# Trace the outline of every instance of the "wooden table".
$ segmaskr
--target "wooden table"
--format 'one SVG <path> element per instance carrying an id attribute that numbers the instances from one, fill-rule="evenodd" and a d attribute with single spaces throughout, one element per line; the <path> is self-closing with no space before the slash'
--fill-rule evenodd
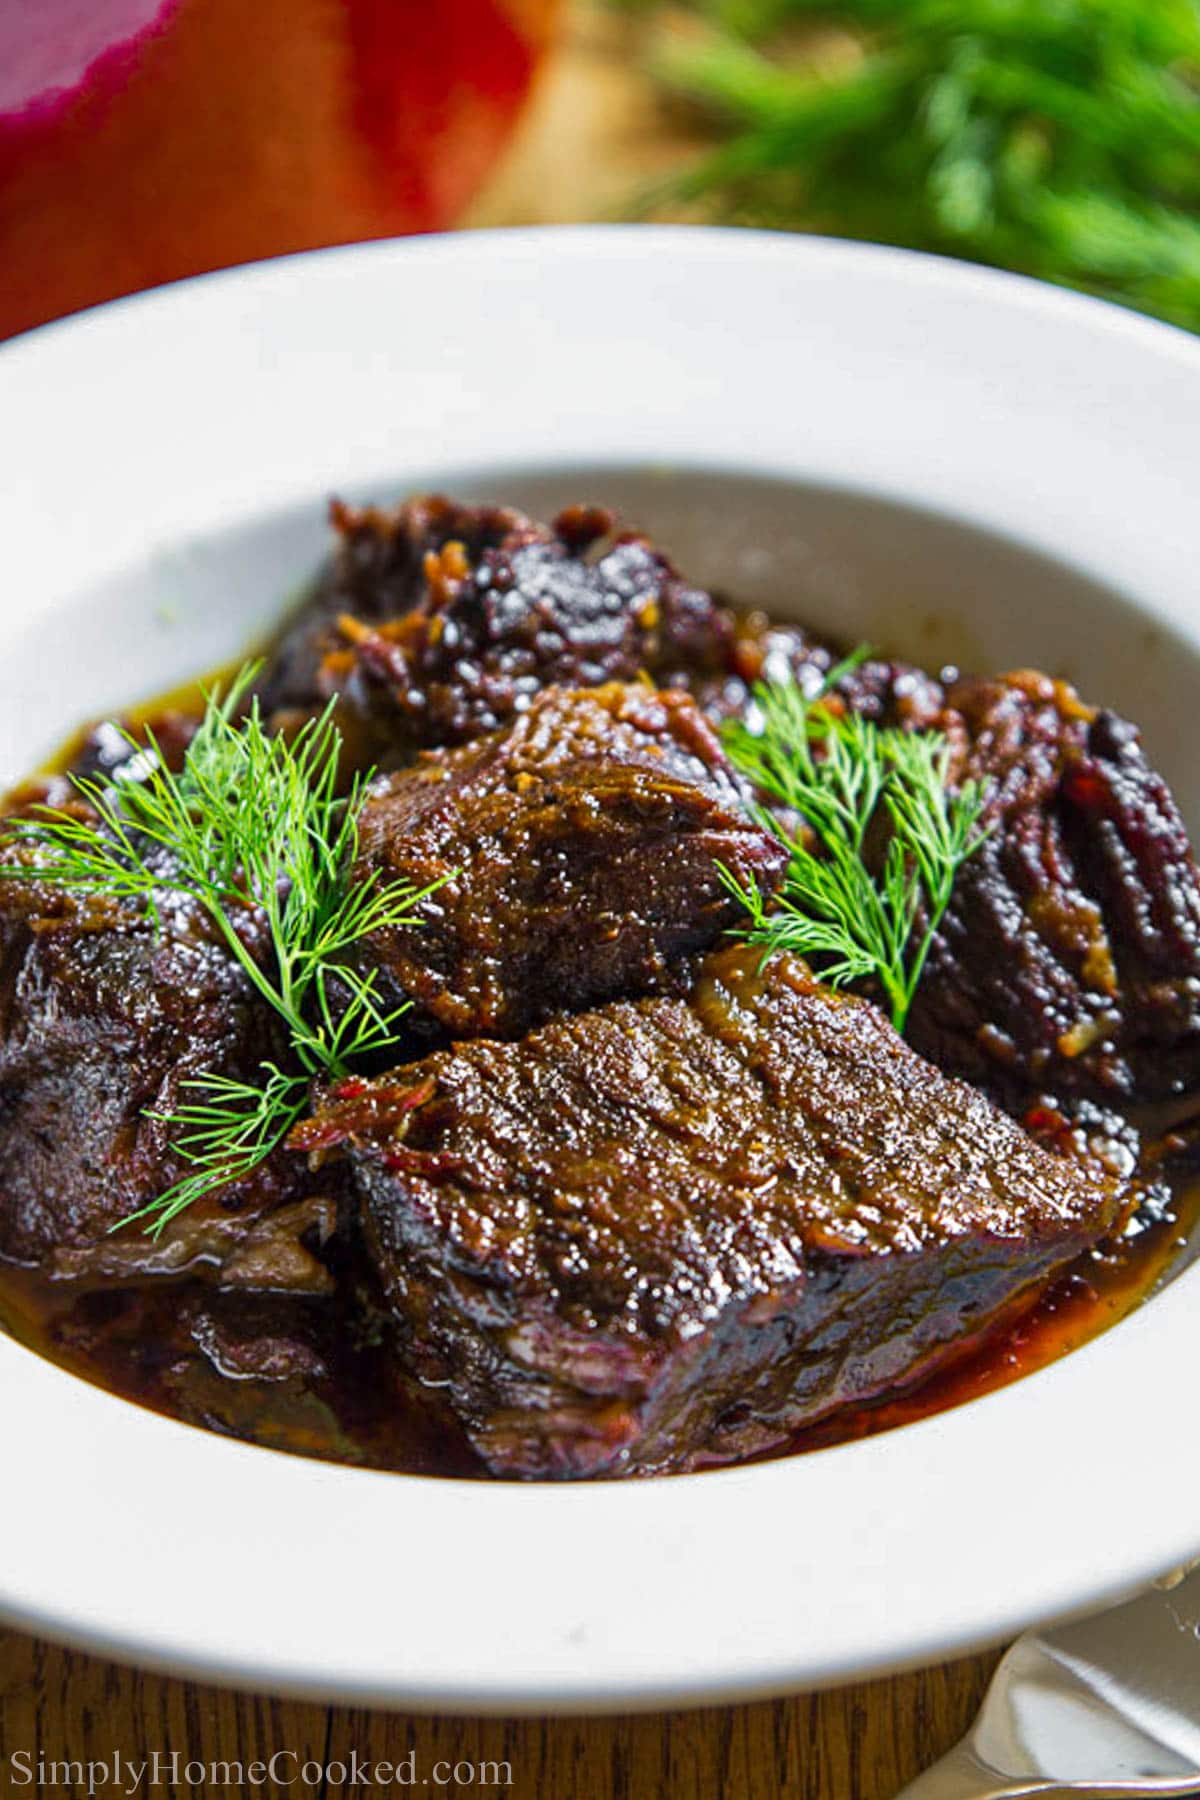
<path id="1" fill-rule="evenodd" d="M 491 1792 L 522 1800 L 817 1800 L 891 1800 L 901 1786 L 966 1730 L 995 1661 L 985 1657 L 830 1694 L 703 1711 L 598 1720 L 478 1720 L 386 1715 L 236 1694 L 148 1675 L 13 1634 L 0 1634 L 0 1794 L 36 1793 L 13 1784 L 13 1753 L 41 1753 L 47 1760 L 112 1761 L 114 1749 L 136 1765 L 158 1750 L 164 1767 L 172 1750 L 180 1762 L 269 1759 L 276 1750 L 296 1754 L 276 1767 L 286 1776 L 310 1759 L 325 1765 L 345 1762 L 355 1750 L 362 1763 L 400 1762 L 413 1753 L 416 1776 L 447 1796 Z M 467 1761 L 479 1772 L 485 1761 L 510 1763 L 512 1786 L 484 1789 L 479 1782 L 432 1786 L 435 1764 Z M 144 1789 L 148 1800 L 241 1800 L 250 1789 L 219 1780 Z M 343 1788 L 331 1782 L 327 1788 L 268 1786 L 256 1790 L 264 1796 L 402 1793 L 404 1788 Z M 44 1800 L 83 1800 L 86 1784 L 45 1785 Z M 105 1798 L 122 1790 L 110 1783 L 96 1787 Z"/>
<path id="2" fill-rule="evenodd" d="M 337 1765 L 356 1750 L 361 1761 L 399 1763 L 415 1752 L 415 1774 L 431 1781 L 435 1764 L 509 1762 L 512 1787 L 490 1789 L 528 1800 L 713 1800 L 717 1796 L 770 1800 L 890 1800 L 898 1788 L 963 1734 L 981 1698 L 996 1657 L 985 1657 L 820 1696 L 687 1713 L 602 1720 L 461 1720 L 380 1715 L 237 1694 L 148 1675 L 12 1633 L 0 1633 L 0 1795 L 37 1794 L 36 1785 L 16 1785 L 26 1765 L 12 1756 L 111 1763 L 117 1749 L 128 1764 L 179 1751 L 179 1764 L 266 1760 L 276 1751 L 295 1754 L 276 1765 L 284 1778 L 306 1761 Z M 546 73 L 517 144 L 471 216 L 477 225 L 617 217 L 632 192 L 677 167 L 690 148 L 686 126 L 665 116 L 637 72 L 637 26 L 595 6 L 576 7 L 564 49 Z M 180 1795 L 237 1800 L 250 1790 L 227 1781 L 181 1782 L 137 1791 L 164 1800 Z M 281 1782 L 253 1790 L 261 1795 L 354 1792 L 354 1788 L 286 1786 Z M 61 1781 L 42 1789 L 48 1800 L 85 1795 L 88 1787 Z M 449 1794 L 485 1791 L 477 1780 L 432 1788 Z M 96 1788 L 104 1796 L 123 1791 L 127 1778 Z"/>

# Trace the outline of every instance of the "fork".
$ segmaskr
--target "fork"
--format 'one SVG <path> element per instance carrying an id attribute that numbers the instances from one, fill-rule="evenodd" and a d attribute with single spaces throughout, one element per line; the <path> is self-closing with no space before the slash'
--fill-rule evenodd
<path id="1" fill-rule="evenodd" d="M 1026 1796 L 1090 1796 L 1094 1800 L 1115 1800 L 1119 1797 L 1200 1795 L 1200 1564 L 1194 1564 L 1133 1599 L 1079 1621 L 1024 1634 L 1002 1659 L 972 1730 L 948 1755 L 903 1789 L 897 1800 L 1017 1800 Z"/>

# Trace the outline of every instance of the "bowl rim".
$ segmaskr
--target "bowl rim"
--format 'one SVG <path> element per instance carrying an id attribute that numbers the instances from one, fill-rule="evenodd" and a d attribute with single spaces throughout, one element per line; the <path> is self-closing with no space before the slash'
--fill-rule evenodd
<path id="1" fill-rule="evenodd" d="M 703 227 L 579 226 L 480 232 L 334 248 L 205 275 L 38 328 L 0 349 L 0 533 L 30 622 L 145 554 L 146 529 L 109 516 L 123 481 L 152 496 L 156 532 L 168 541 L 320 491 L 336 464 L 288 385 L 303 353 L 318 418 L 353 435 L 344 480 L 396 484 L 396 468 L 498 462 L 490 447 L 520 439 L 513 462 L 668 459 L 682 468 L 723 427 L 723 453 L 704 457 L 745 473 L 830 477 L 1014 535 L 1124 588 L 1165 624 L 1200 644 L 1200 612 L 1190 591 L 1191 424 L 1200 408 L 1200 344 L 1178 329 L 1019 277 L 879 246 Z M 138 1410 L 0 1338 L 0 1422 L 21 1476 L 8 1496 L 11 1553 L 0 1570 L 0 1616 L 16 1626 L 179 1674 L 330 1700 L 470 1712 L 603 1710 L 755 1697 L 928 1663 L 1116 1596 L 1197 1553 L 1200 1452 L 1174 1417 L 1174 1374 L 1198 1341 L 1195 1269 L 1110 1333 L 1012 1387 L 893 1433 L 795 1459 L 651 1482 L 493 1487 L 340 1468 L 246 1446 Z M 371 383 L 403 377 L 429 430 L 381 426 L 371 409 Z M 861 392 L 878 438 L 865 445 L 831 398 Z M 506 441 L 492 413 L 501 399 L 525 404 Z M 43 551 L 66 491 L 72 505 L 52 562 Z M 825 435 L 817 442 L 795 427 L 807 396 Z M 529 362 L 497 367 L 496 351 L 517 345 Z M 729 330 L 744 313 L 761 335 Z M 98 1523 L 80 1530 L 81 1497 Z"/>

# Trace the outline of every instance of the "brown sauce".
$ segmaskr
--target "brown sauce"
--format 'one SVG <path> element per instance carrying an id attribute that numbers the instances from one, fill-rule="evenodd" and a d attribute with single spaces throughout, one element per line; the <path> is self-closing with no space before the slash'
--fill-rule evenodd
<path id="1" fill-rule="evenodd" d="M 359 1315 L 340 1317 L 336 1308 L 295 1301 L 275 1380 L 238 1377 L 235 1361 L 219 1372 L 213 1361 L 213 1333 L 255 1334 L 255 1301 L 221 1294 L 197 1277 L 134 1290 L 87 1290 L 23 1270 L 0 1266 L 0 1324 L 30 1349 L 82 1378 L 136 1403 L 208 1429 L 282 1451 L 409 1474 L 483 1478 L 485 1472 L 438 1398 L 407 1383 Z M 1104 1254 L 1093 1253 L 1055 1281 L 1027 1314 L 912 1390 L 848 1410 L 805 1430 L 772 1456 L 797 1453 L 864 1438 L 952 1408 L 1044 1368 L 1120 1321 L 1163 1282 L 1186 1251 L 1189 1231 L 1200 1214 L 1200 1186 L 1181 1191 L 1174 1215 Z M 196 1349 L 180 1353 L 180 1312 L 194 1312 Z"/>
<path id="2" fill-rule="evenodd" d="M 287 1337 L 280 1342 L 279 1373 L 274 1379 L 238 1375 L 236 1360 L 222 1359 L 220 1345 L 241 1329 L 254 1341 L 255 1301 L 223 1295 L 198 1278 L 128 1289 L 80 1291 L 77 1284 L 56 1283 L 37 1273 L 0 1266 L 0 1322 L 19 1342 L 67 1370 L 126 1399 L 198 1426 L 275 1449 L 333 1461 L 415 1474 L 480 1476 L 484 1473 L 447 1410 L 404 1379 L 381 1344 L 363 1336 L 362 1323 L 321 1302 L 271 1302 L 263 1334 L 279 1338 L 278 1306 L 286 1305 Z M 181 1317 L 191 1315 L 195 1349 L 182 1346 Z"/>
<path id="3" fill-rule="evenodd" d="M 959 1406 L 1051 1365 L 1120 1322 L 1167 1281 L 1187 1257 L 1190 1233 L 1200 1218 L 1200 1186 L 1192 1184 L 1176 1193 L 1172 1215 L 1107 1252 L 1091 1252 L 1057 1278 L 1028 1311 L 988 1340 L 966 1351 L 961 1358 L 915 1388 L 842 1413 L 799 1434 L 786 1453 L 811 1450 L 874 1435 Z"/>
<path id="4" fill-rule="evenodd" d="M 222 1293 L 198 1271 L 172 1281 L 124 1289 L 66 1282 L 0 1262 L 0 1327 L 31 1351 L 122 1398 L 203 1428 L 288 1453 L 409 1474 L 484 1479 L 486 1472 L 437 1395 L 418 1388 L 398 1371 L 363 1290 L 368 1278 L 354 1271 L 355 1305 Z M 770 1456 L 798 1453 L 864 1438 L 955 1407 L 1044 1368 L 1119 1322 L 1164 1282 L 1186 1257 L 1189 1234 L 1200 1216 L 1200 1183 L 1179 1187 L 1171 1214 L 1103 1252 L 1092 1252 L 1055 1281 L 1030 1309 L 914 1388 L 850 1409 L 804 1430 Z M 139 722 L 165 710 L 196 711 L 209 680 L 182 688 L 131 714 Z M 238 1370 L 239 1345 L 256 1346 L 255 1368 L 261 1370 L 263 1341 L 269 1341 L 270 1378 Z M 81 731 L 42 772 L 50 775 L 69 767 L 86 737 Z"/>

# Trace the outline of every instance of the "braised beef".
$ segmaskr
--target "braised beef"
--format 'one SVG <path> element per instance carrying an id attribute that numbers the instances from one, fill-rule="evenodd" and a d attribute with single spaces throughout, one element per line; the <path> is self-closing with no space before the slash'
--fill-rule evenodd
<path id="1" fill-rule="evenodd" d="M 1031 672 L 990 681 L 959 680 L 948 692 L 947 702 L 962 721 L 968 747 L 958 769 L 990 782 L 992 835 L 960 874 L 910 1016 L 909 1035 L 917 1047 L 940 1064 L 1011 1097 L 1037 1088 L 1112 1101 L 1144 1100 L 1182 1093 L 1200 1081 L 1200 876 L 1174 799 L 1146 758 L 1136 729 L 1110 712 L 1089 708 L 1068 685 Z"/>
<path id="2" fill-rule="evenodd" d="M 403 1356 L 430 1382 L 444 1383 L 473 1443 L 494 1472 L 538 1477 L 643 1472 L 730 1460 L 778 1443 L 806 1422 L 924 1375 L 1034 1295 L 1054 1271 L 1112 1228 L 1125 1203 L 1123 1184 L 1047 1153 L 975 1090 L 949 1079 L 911 1052 L 871 1004 L 825 991 L 797 961 L 729 949 L 711 959 L 692 997 L 623 1002 L 548 1025 L 517 1044 L 463 1044 L 375 1083 L 349 1083 L 295 1138 L 318 1156 L 341 1144 L 350 1157 L 363 1200 L 365 1229 L 398 1321 Z"/>
<path id="3" fill-rule="evenodd" d="M 508 722 L 546 685 L 592 686 L 649 673 L 661 682 L 715 676 L 729 664 L 735 623 L 731 611 L 683 579 L 663 554 L 634 533 L 610 539 L 614 517 L 600 507 L 567 508 L 549 529 L 502 509 L 464 509 L 433 499 L 389 514 L 343 514 L 343 546 L 327 585 L 283 644 L 265 680 L 264 693 L 271 706 L 311 705 L 337 692 L 352 733 L 392 765 L 420 748 L 462 743 Z M 314 648 L 324 652 L 314 675 Z"/>
<path id="4" fill-rule="evenodd" d="M 1135 1230 L 1166 1259 L 1182 1188 L 1200 1166 L 1200 1123 L 1177 1098 L 1200 1084 L 1200 879 L 1177 810 L 1132 727 L 1040 674 L 976 681 L 875 657 L 837 671 L 843 647 L 802 626 L 737 612 L 596 506 L 570 507 L 547 527 L 513 509 L 430 498 L 385 511 L 334 505 L 335 558 L 281 637 L 258 690 L 273 726 L 285 733 L 336 694 L 347 768 L 384 767 L 363 818 L 355 879 L 439 886 L 419 928 L 378 934 L 357 956 L 387 1000 L 414 999 L 406 1055 L 431 1039 L 444 1047 L 382 1078 L 342 1081 L 295 1134 L 295 1148 L 187 1211 L 160 1237 L 110 1227 L 158 1197 L 185 1169 L 163 1121 L 201 1070 L 253 1079 L 263 1058 L 287 1060 L 286 1034 L 201 911 L 166 898 L 161 935 L 132 909 L 0 879 L 0 1255 L 5 1319 L 38 1347 L 136 1397 L 211 1428 L 338 1459 L 456 1474 L 590 1476 L 698 1467 L 845 1431 L 940 1401 L 895 1398 L 952 1362 L 964 1394 L 987 1363 L 961 1361 L 1043 1298 L 1040 1319 L 1095 1279 L 1116 1306 L 1133 1297 Z M 879 723 L 946 735 L 953 777 L 987 781 L 991 836 L 963 871 L 919 988 L 906 1047 L 868 1001 L 832 995 L 795 961 L 711 946 L 737 918 L 716 866 L 773 889 L 783 851 L 750 820 L 713 728 L 734 717 L 756 727 L 755 682 L 785 677 Z M 101 725 L 57 775 L 38 777 L 3 806 L 80 804 L 64 771 L 136 781 L 147 753 Z M 152 720 L 162 753 L 177 768 L 196 720 L 174 709 Z M 1129 1102 L 1170 1101 L 1135 1125 Z M 269 956 L 248 913 L 247 945 Z"/>
<path id="5" fill-rule="evenodd" d="M 347 647 L 336 626 L 343 614 L 369 625 L 393 621 L 417 605 L 427 591 L 427 569 L 436 568 L 439 554 L 450 541 L 458 542 L 472 559 L 499 546 L 514 533 L 545 532 L 512 508 L 496 506 L 469 507 L 434 495 L 406 501 L 393 509 L 354 507 L 336 500 L 329 511 L 337 542 L 334 553 L 309 594 L 281 632 L 259 687 L 265 711 L 311 710 L 327 697 L 319 677 L 324 658 Z"/>
<path id="6" fill-rule="evenodd" d="M 688 695 L 614 684 L 593 690 L 547 689 L 511 726 L 454 750 L 429 752 L 413 767 L 380 781 L 363 811 L 356 878 L 423 889 L 443 882 L 420 909 L 419 923 L 374 933 L 359 949 L 359 967 L 384 973 L 390 1002 L 407 995 L 454 1036 L 515 1035 L 554 1013 L 615 997 L 641 995 L 678 981 L 679 959 L 706 948 L 741 915 L 720 871 L 770 892 L 781 876 L 786 854 L 777 838 L 752 823 L 717 737 Z"/>
<path id="7" fill-rule="evenodd" d="M 909 663 L 872 656 L 842 668 L 843 654 L 832 642 L 799 625 L 781 624 L 758 612 L 731 615 L 732 633 L 724 666 L 717 674 L 684 672 L 674 677 L 677 684 L 686 685 L 715 725 L 738 719 L 754 728 L 759 715 L 752 691 L 757 683 L 794 681 L 810 696 L 829 685 L 835 704 L 878 723 L 913 730 L 939 730 L 957 743 L 962 728 L 956 714 L 948 707 L 943 682 Z"/>
<path id="8" fill-rule="evenodd" d="M 332 1208 L 304 1196 L 295 1161 L 278 1154 L 253 1176 L 191 1207 L 156 1241 L 137 1228 L 110 1237 L 111 1227 L 159 1197 L 185 1169 L 160 1118 L 188 1096 L 188 1079 L 204 1071 L 250 1079 L 263 1058 L 287 1059 L 277 1023 L 200 910 L 164 894 L 162 933 L 130 906 L 0 878 L 0 1258 L 72 1277 L 125 1281 L 174 1274 L 194 1261 L 226 1269 L 232 1282 L 320 1291 L 329 1281 L 312 1249 L 332 1228 Z M 5 863 L 31 853 L 10 846 Z"/>
<path id="9" fill-rule="evenodd" d="M 45 807 L 57 810 L 81 804 L 78 778 L 104 785 L 115 780 L 132 781 L 143 779 L 156 765 L 156 756 L 150 748 L 150 736 L 167 767 L 177 772 L 199 724 L 198 715 L 170 708 L 141 719 L 102 722 L 84 731 L 58 767 L 32 775 L 0 798 L 0 817 L 12 817 Z"/>
<path id="10" fill-rule="evenodd" d="M 117 777 L 128 780 L 143 776 L 154 766 L 151 742 L 167 769 L 179 771 L 198 724 L 197 714 L 170 708 L 146 717 L 118 723 L 100 722 L 87 732 L 68 765 L 69 773 L 102 783 Z"/>
<path id="11" fill-rule="evenodd" d="M 1020 1119 L 1027 1132 L 1052 1152 L 1069 1158 L 1095 1178 L 1116 1180 L 1127 1188 L 1131 1206 L 1123 1227 L 1129 1236 L 1137 1235 L 1169 1218 L 1174 1204 L 1174 1176 L 1183 1172 L 1182 1160 L 1177 1157 L 1173 1134 L 1142 1128 L 1122 1113 L 1086 1098 L 1059 1099 L 1041 1094 L 1021 1110 Z"/>
<path id="12" fill-rule="evenodd" d="M 948 743 L 955 779 L 974 776 L 988 784 L 990 837 L 959 875 L 953 899 L 930 957 L 908 1025 L 912 1042 L 941 1066 L 983 1084 L 1018 1111 L 1041 1089 L 1102 1102 L 1144 1101 L 1186 1092 L 1200 1081 L 1200 877 L 1185 829 L 1168 787 L 1147 761 L 1137 729 L 1111 712 L 1088 707 L 1068 685 L 1029 671 L 991 680 L 951 677 L 948 685 L 901 662 L 870 659 L 834 680 L 836 703 L 885 725 L 940 732 Z M 742 671 L 695 688 L 710 717 L 754 721 L 753 681 L 794 679 L 811 692 L 826 679 L 836 653 L 803 630 L 752 617 L 739 622 L 735 659 Z"/>
<path id="13" fill-rule="evenodd" d="M 390 766 L 418 747 L 460 743 L 520 712 L 543 685 L 591 686 L 649 673 L 659 685 L 691 690 L 714 723 L 753 714 L 752 687 L 756 681 L 794 678 L 810 689 L 820 684 L 842 654 L 833 642 L 801 626 L 779 624 L 761 613 L 742 613 L 681 577 L 664 554 L 638 533 L 614 534 L 615 516 L 600 506 L 566 508 L 548 528 L 507 507 L 471 507 L 432 495 L 387 510 L 334 503 L 331 514 L 339 545 L 316 587 L 279 639 L 260 688 L 267 711 L 309 711 L 338 692 L 346 730 Z M 936 679 L 908 664 L 872 659 L 840 677 L 836 689 L 857 712 L 920 729 L 944 726 L 942 689 Z"/>

